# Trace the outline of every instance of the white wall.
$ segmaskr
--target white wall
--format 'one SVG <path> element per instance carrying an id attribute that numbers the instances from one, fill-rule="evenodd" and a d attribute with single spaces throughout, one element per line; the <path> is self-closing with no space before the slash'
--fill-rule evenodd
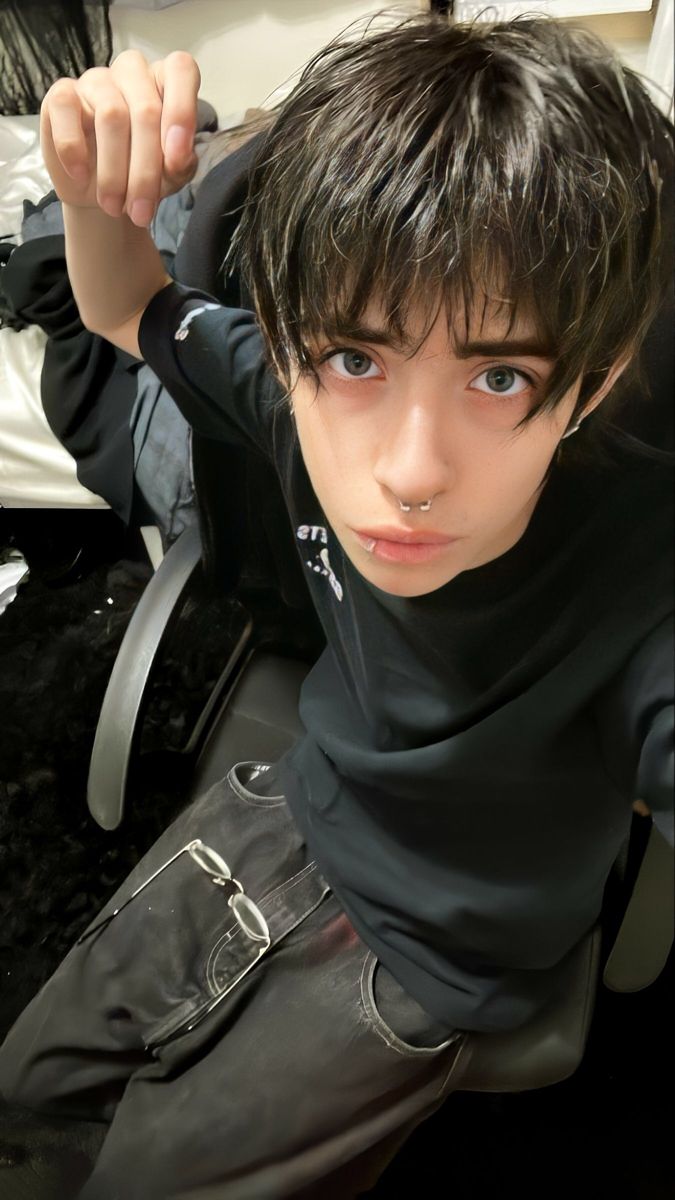
<path id="1" fill-rule="evenodd" d="M 261 105 L 273 90 L 286 82 L 317 51 L 352 22 L 384 8 L 387 4 L 360 0 L 248 0 L 186 0 L 160 12 L 110 6 L 115 54 L 130 47 L 139 49 L 150 58 L 162 57 L 174 49 L 188 50 L 198 62 L 202 75 L 201 96 L 213 104 L 221 118 L 248 107 Z M 401 14 L 420 10 L 417 0 L 394 8 Z"/>
<path id="2" fill-rule="evenodd" d="M 202 73 L 201 95 L 215 106 L 221 119 L 249 107 L 262 105 L 278 87 L 278 98 L 287 90 L 293 75 L 320 48 L 351 23 L 387 7 L 386 0 L 254 0 L 185 0 L 163 10 L 151 11 L 111 4 L 110 12 L 115 54 L 128 47 L 138 48 L 150 58 L 163 57 L 173 49 L 185 49 L 194 55 Z M 615 46 L 625 62 L 638 71 L 645 71 L 653 18 L 652 12 L 629 12 L 576 19 Z M 404 0 L 390 9 L 401 14 L 427 8 L 423 0 Z"/>
<path id="3" fill-rule="evenodd" d="M 575 20 L 570 19 L 564 23 L 580 24 L 613 45 L 621 58 L 629 67 L 641 73 L 645 71 L 649 46 L 653 24 L 653 11 L 642 11 L 590 16 Z"/>

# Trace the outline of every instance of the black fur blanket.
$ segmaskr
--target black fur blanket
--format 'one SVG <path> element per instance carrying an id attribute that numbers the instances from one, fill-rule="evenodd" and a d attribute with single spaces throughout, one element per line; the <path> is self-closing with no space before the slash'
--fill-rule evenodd
<path id="1" fill-rule="evenodd" d="M 81 928 L 134 863 L 142 845 L 156 836 L 157 816 L 151 812 L 111 835 L 94 824 L 86 809 L 86 780 L 97 715 L 116 653 L 130 615 L 150 574 L 149 569 L 129 561 L 99 566 L 87 577 L 57 591 L 32 574 L 0 618 L 0 906 L 3 916 L 0 938 L 0 1035 L 59 962 Z"/>
<path id="2" fill-rule="evenodd" d="M 217 677 L 232 641 L 239 606 L 189 598 L 158 665 L 144 721 L 140 760 L 133 780 L 136 803 L 130 804 L 121 827 L 112 833 L 98 828 L 86 807 L 86 783 L 97 718 L 116 654 L 131 614 L 152 573 L 148 565 L 128 559 L 99 563 L 67 585 L 50 586 L 41 570 L 33 570 L 0 620 L 0 1037 L 61 960 L 76 938 L 183 804 L 187 789 L 176 753 Z"/>

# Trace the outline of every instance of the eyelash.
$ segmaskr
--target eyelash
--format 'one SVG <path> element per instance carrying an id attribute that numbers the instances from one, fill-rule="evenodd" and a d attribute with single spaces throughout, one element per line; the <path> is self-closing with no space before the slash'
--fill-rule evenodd
<path id="1" fill-rule="evenodd" d="M 327 350 L 322 353 L 318 360 L 317 365 L 320 366 L 326 363 L 332 358 L 342 354 L 357 354 L 369 359 L 373 364 L 375 361 L 371 356 L 355 347 L 343 346 L 338 346 Z M 355 381 L 360 377 L 354 376 Z"/>
<path id="2" fill-rule="evenodd" d="M 358 354 L 368 359 L 377 366 L 374 359 L 364 351 L 354 347 L 341 346 L 328 349 L 318 359 L 317 366 L 323 365 L 336 356 L 342 354 Z M 481 371 L 475 378 L 480 378 L 489 371 L 502 367 L 506 367 L 524 380 L 530 390 L 534 390 L 537 386 L 536 380 L 521 368 L 512 367 L 507 363 L 495 363 Z M 513 401 L 522 399 L 524 392 L 510 394 L 484 391 L 480 389 L 475 389 L 484 395 L 496 397 L 504 401 Z M 345 376 L 340 376 L 335 372 L 338 378 L 345 382 L 372 381 L 373 377 L 368 378 L 355 376 L 350 379 Z"/>

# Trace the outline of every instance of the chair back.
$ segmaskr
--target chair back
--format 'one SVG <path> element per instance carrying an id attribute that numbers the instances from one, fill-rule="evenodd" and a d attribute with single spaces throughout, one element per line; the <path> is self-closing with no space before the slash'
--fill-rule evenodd
<path id="1" fill-rule="evenodd" d="M 192 443 L 193 471 L 205 570 L 215 586 L 229 593 L 240 581 L 250 588 L 267 588 L 276 593 L 282 610 L 292 617 L 288 628 L 299 621 L 315 630 L 320 645 L 317 620 L 288 520 L 284 498 L 276 471 L 263 457 L 195 434 Z M 265 135 L 258 133 L 212 168 L 197 189 L 193 209 L 174 261 L 174 275 L 180 283 L 207 291 L 222 304 L 252 309 L 251 299 L 236 272 L 226 277 L 221 269 L 246 199 L 250 167 Z"/>

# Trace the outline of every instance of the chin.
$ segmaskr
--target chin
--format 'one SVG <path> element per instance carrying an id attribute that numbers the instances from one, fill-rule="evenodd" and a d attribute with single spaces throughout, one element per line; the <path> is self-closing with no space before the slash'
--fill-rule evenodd
<path id="1" fill-rule="evenodd" d="M 395 572 L 373 571 L 359 571 L 368 581 L 381 591 L 386 594 L 403 598 L 414 598 L 430 594 L 440 589 L 460 574 L 460 570 L 434 578 L 428 577 L 423 579 L 422 572 L 414 570 L 407 572 L 401 571 Z"/>

